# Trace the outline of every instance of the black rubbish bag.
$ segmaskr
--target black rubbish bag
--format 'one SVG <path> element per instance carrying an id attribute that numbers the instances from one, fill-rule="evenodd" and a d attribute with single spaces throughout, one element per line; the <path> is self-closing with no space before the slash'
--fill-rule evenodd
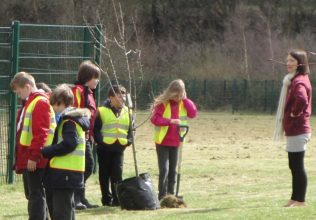
<path id="1" fill-rule="evenodd" d="M 160 204 L 156 194 L 153 187 L 152 182 L 148 173 L 143 173 L 138 176 L 126 179 L 116 184 L 116 188 L 119 201 L 122 209 L 131 210 L 152 210 L 160 208 Z"/>

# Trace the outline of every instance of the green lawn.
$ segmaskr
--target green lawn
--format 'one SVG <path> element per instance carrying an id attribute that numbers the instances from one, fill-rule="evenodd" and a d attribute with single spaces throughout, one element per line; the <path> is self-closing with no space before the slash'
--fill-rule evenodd
<path id="1" fill-rule="evenodd" d="M 293 208 L 285 208 L 281 207 L 290 199 L 291 187 L 291 178 L 288 166 L 287 155 L 284 149 L 284 143 L 275 144 L 271 140 L 274 124 L 274 116 L 267 115 L 218 113 L 208 113 L 204 112 L 199 114 L 198 118 L 190 122 L 190 131 L 184 146 L 180 192 L 189 208 L 177 209 L 162 209 L 154 211 L 128 211 L 118 208 L 102 207 L 92 210 L 77 212 L 77 219 L 182 219 L 192 219 L 196 220 L 203 219 L 265 219 L 281 220 L 286 219 L 316 219 L 316 165 L 316 141 L 313 137 L 308 146 L 306 157 L 306 164 L 309 180 L 307 195 L 307 207 Z M 158 172 L 156 155 L 154 145 L 152 141 L 153 127 L 147 123 L 137 130 L 136 139 L 138 166 L 140 173 L 147 172 L 151 174 L 155 188 L 157 189 L 157 182 Z M 0 219 L 27 219 L 27 205 L 23 192 L 21 182 L 13 185 L 0 185 Z M 101 205 L 97 174 L 88 181 L 87 192 L 88 198 L 95 203 Z M 131 149 L 127 149 L 125 154 L 124 177 L 131 177 L 135 175 Z M 139 114 L 137 118 L 138 124 L 148 116 Z M 313 117 L 312 126 L 316 129 L 316 122 Z"/>

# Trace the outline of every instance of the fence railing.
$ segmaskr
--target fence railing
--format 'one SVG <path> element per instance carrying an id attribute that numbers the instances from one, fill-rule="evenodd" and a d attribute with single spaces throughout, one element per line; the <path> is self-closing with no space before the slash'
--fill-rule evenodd
<path id="1" fill-rule="evenodd" d="M 0 83 L 0 157 L 0 183 L 12 183 L 15 177 L 13 170 L 16 130 L 15 126 L 16 122 L 16 115 L 18 103 L 16 95 L 9 90 L 9 84 L 13 76 L 20 71 L 25 71 L 31 73 L 35 78 L 37 82 L 44 82 L 52 87 L 60 83 L 74 83 L 78 67 L 82 61 L 87 59 L 92 60 L 99 64 L 101 59 L 100 55 L 101 51 L 100 48 L 101 26 L 97 25 L 85 26 L 59 25 L 22 24 L 15 20 L 10 27 L 0 27 L 0 70 L 1 74 Z M 99 92 L 97 88 L 95 95 L 98 101 Z"/>
<path id="2" fill-rule="evenodd" d="M 9 182 L 10 179 L 12 179 L 12 168 L 9 164 L 13 163 L 13 154 L 12 150 L 8 147 L 10 138 L 10 126 L 11 128 L 10 119 L 10 94 L 9 85 L 11 73 L 11 63 L 12 39 L 13 33 L 11 27 L 0 27 L 0 184 L 5 182 Z"/>
<path id="3" fill-rule="evenodd" d="M 281 81 L 253 81 L 249 82 L 245 80 L 218 80 L 196 79 L 184 79 L 186 86 L 187 95 L 196 102 L 200 110 L 223 110 L 230 111 L 233 113 L 240 111 L 250 111 L 272 113 L 276 110 L 281 85 Z M 138 108 L 144 110 L 148 109 L 153 100 L 153 97 L 159 95 L 167 86 L 170 81 L 164 79 L 158 78 L 157 79 L 149 80 L 136 83 L 136 87 L 138 90 L 136 100 Z M 102 87 L 100 96 L 103 101 L 106 97 L 106 93 L 107 87 Z M 128 85 L 128 81 L 122 81 L 119 82 L 124 85 Z"/>

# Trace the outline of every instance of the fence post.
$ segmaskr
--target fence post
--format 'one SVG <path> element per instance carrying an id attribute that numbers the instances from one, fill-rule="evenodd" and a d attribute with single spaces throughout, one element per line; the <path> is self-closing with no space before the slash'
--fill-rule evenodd
<path id="1" fill-rule="evenodd" d="M 228 101 L 227 92 L 227 83 L 225 79 L 223 82 L 223 99 L 221 100 L 225 100 L 220 104 L 222 104 L 226 105 L 228 103 L 227 99 Z"/>
<path id="2" fill-rule="evenodd" d="M 243 81 L 243 104 L 244 108 L 247 108 L 248 106 L 247 100 L 248 96 L 248 87 L 250 84 L 250 83 L 248 84 L 249 81 L 245 79 Z"/>
<path id="3" fill-rule="evenodd" d="M 16 143 L 16 124 L 17 102 L 17 98 L 16 94 L 12 91 L 10 91 L 10 123 L 9 128 L 10 126 L 9 147 L 9 153 L 8 158 L 9 158 L 7 166 L 8 179 L 7 182 L 9 183 L 13 183 L 14 181 L 13 169 L 14 157 L 14 151 Z M 11 72 L 12 78 L 19 70 L 19 49 L 20 27 L 20 22 L 15 20 L 12 24 L 13 37 L 12 42 L 12 61 Z"/>
<path id="4" fill-rule="evenodd" d="M 275 93 L 275 89 L 274 86 L 275 82 L 273 79 L 271 82 L 271 96 L 270 101 L 271 99 L 270 104 L 270 114 L 272 115 L 274 110 L 277 97 Z"/>
<path id="5" fill-rule="evenodd" d="M 207 92 L 207 81 L 205 78 L 203 81 L 203 90 L 204 100 L 206 98 Z"/>
<path id="6" fill-rule="evenodd" d="M 192 96 L 194 99 L 195 101 L 198 97 L 196 89 L 196 86 L 197 82 L 195 77 L 193 81 L 192 79 L 192 84 L 191 91 L 189 91 L 189 94 L 192 94 Z"/>
<path id="7" fill-rule="evenodd" d="M 96 43 L 95 59 L 95 61 L 99 66 L 101 62 L 101 40 L 102 32 L 102 28 L 101 24 L 97 24 L 95 28 L 96 32 L 96 40 L 95 45 Z M 96 89 L 96 103 L 98 107 L 100 100 L 100 86 L 99 83 Z"/>
<path id="8" fill-rule="evenodd" d="M 83 42 L 84 40 L 83 47 L 83 60 L 87 59 L 88 56 L 89 58 L 90 50 L 90 42 L 89 44 L 90 38 L 89 27 L 87 26 L 88 27 L 84 27 L 83 30 Z"/>
<path id="9" fill-rule="evenodd" d="M 226 80 L 224 80 L 223 85 L 223 95 L 226 96 L 227 86 Z"/>
<path id="10" fill-rule="evenodd" d="M 264 82 L 264 113 L 267 109 L 267 97 L 268 95 L 267 96 L 268 90 L 268 84 L 267 86 L 268 82 L 266 79 Z"/>
<path id="11" fill-rule="evenodd" d="M 235 80 L 233 80 L 232 91 L 232 114 L 234 114 L 236 109 L 237 111 L 238 109 L 237 105 L 238 106 L 237 100 L 236 96 L 237 98 L 237 81 Z"/>
<path id="12" fill-rule="evenodd" d="M 95 26 L 96 40 L 95 45 L 95 57 L 94 59 L 96 63 L 100 66 L 101 60 L 101 44 L 102 28 L 101 24 L 99 24 Z M 95 95 L 96 105 L 99 106 L 100 100 L 100 83 L 99 83 L 96 88 Z M 94 161 L 97 161 L 97 154 L 95 146 L 93 149 L 93 153 Z M 93 173 L 96 173 L 97 169 L 98 163 L 95 162 L 94 164 Z M 101 70 L 101 67 L 100 68 Z"/>

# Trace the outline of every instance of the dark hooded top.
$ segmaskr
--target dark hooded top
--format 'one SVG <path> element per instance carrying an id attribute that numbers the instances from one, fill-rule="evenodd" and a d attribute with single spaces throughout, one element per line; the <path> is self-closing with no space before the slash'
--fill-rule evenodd
<path id="1" fill-rule="evenodd" d="M 68 108 L 62 113 L 56 128 L 52 145 L 42 149 L 42 153 L 44 157 L 50 159 L 56 156 L 62 156 L 70 153 L 75 150 L 79 142 L 78 136 L 76 131 L 76 127 L 75 123 L 81 126 L 84 131 L 88 131 L 90 124 L 90 111 L 87 109 L 81 109 L 70 107 L 72 108 Z M 74 171 L 51 168 L 48 163 L 44 177 L 44 186 L 47 188 L 82 188 L 84 183 L 83 172 Z M 57 143 L 58 139 L 58 130 L 65 119 L 71 119 L 63 124 L 62 133 L 63 140 L 59 143 Z"/>

